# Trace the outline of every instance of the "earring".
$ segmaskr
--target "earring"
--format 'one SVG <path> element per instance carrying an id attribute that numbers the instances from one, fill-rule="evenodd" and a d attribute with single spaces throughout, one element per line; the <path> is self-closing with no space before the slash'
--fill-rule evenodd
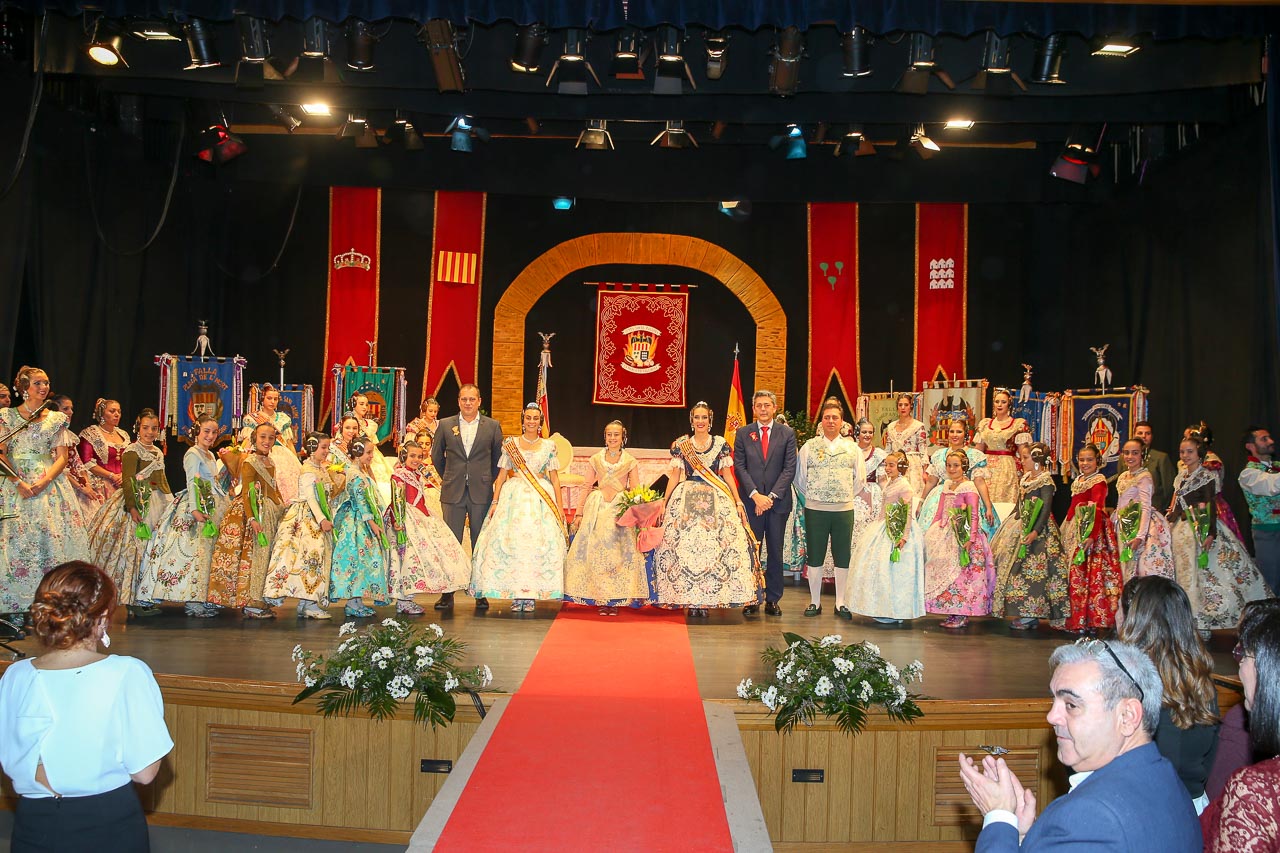
<path id="1" fill-rule="evenodd" d="M 29 390 L 24 390 L 21 395 L 24 401 L 28 400 L 30 395 L 30 394 Z"/>

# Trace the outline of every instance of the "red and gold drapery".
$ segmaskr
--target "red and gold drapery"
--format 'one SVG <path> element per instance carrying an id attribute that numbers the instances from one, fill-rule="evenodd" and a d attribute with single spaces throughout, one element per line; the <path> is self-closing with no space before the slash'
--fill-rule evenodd
<path id="1" fill-rule="evenodd" d="M 687 346 L 688 291 L 678 286 L 661 286 L 603 283 L 599 286 L 598 299 L 594 393 L 593 401 L 597 404 L 655 407 L 683 407 L 685 403 L 685 382 Z"/>
<path id="2" fill-rule="evenodd" d="M 451 370 L 459 385 L 476 382 L 478 370 L 478 337 L 486 203 L 486 193 L 440 191 L 435 194 L 434 230 L 432 245 L 426 352 L 422 396 L 436 395 Z"/>
<path id="3" fill-rule="evenodd" d="M 810 415 L 816 415 L 834 376 L 851 407 L 860 393 L 859 335 L 858 205 L 853 203 L 808 204 L 808 246 L 809 352 L 807 406 Z"/>
<path id="4" fill-rule="evenodd" d="M 966 377 L 967 312 L 967 204 L 916 204 L 915 262 L 915 318 L 913 376 L 914 387 L 918 389 L 941 373 L 943 378 Z"/>
<path id="5" fill-rule="evenodd" d="M 323 376 L 327 376 L 332 365 L 368 361 L 369 341 L 377 341 L 379 320 L 378 307 L 380 280 L 381 189 L 360 187 L 330 187 L 327 300 Z M 333 402 L 326 383 L 322 383 L 321 413 L 326 413 Z"/>

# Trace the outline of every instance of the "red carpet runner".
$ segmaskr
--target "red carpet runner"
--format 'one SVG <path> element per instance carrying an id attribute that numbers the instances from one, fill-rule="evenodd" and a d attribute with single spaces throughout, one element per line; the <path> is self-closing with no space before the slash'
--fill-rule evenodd
<path id="1" fill-rule="evenodd" d="M 733 850 L 683 614 L 623 613 L 607 620 L 591 611 L 570 609 L 557 616 L 521 688 L 511 700 L 437 843 L 436 851 L 525 850 Z"/>

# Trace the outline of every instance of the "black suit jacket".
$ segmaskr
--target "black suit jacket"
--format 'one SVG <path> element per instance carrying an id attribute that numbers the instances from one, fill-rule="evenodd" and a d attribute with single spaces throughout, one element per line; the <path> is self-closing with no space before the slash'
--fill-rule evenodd
<path id="1" fill-rule="evenodd" d="M 466 453 L 460 433 L 460 416 L 454 416 L 441 419 L 436 430 L 431 452 L 433 464 L 441 479 L 441 502 L 447 504 L 462 504 L 464 490 L 468 490 L 468 496 L 472 504 L 491 501 L 493 484 L 497 476 L 503 438 L 501 428 L 497 421 L 484 415 L 478 415 L 480 420 L 470 454 Z"/>
<path id="2" fill-rule="evenodd" d="M 1158 450 L 1150 449 L 1146 451 L 1144 467 L 1151 472 L 1153 480 L 1153 505 L 1155 509 L 1163 513 L 1167 511 L 1173 496 L 1173 484 L 1176 474 L 1176 467 L 1167 454 Z"/>
<path id="3" fill-rule="evenodd" d="M 734 453 L 734 473 L 742 499 L 747 502 L 752 491 L 774 497 L 773 509 L 785 515 L 790 512 L 792 501 L 791 485 L 795 475 L 797 454 L 796 437 L 792 428 L 775 420 L 770 427 L 769 456 L 765 459 L 761 442 L 759 423 L 754 422 L 737 430 L 735 434 Z"/>

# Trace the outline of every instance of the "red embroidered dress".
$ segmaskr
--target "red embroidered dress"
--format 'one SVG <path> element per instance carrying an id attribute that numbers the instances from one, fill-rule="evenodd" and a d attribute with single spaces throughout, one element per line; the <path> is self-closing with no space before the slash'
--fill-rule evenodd
<path id="1" fill-rule="evenodd" d="M 1070 609 L 1066 624 L 1067 631 L 1114 628 L 1116 611 L 1123 582 L 1116 534 L 1104 506 L 1107 495 L 1107 483 L 1101 473 L 1075 479 L 1071 486 L 1072 500 L 1061 527 L 1064 554 L 1068 568 L 1068 594 Z M 1088 526 L 1087 511 L 1080 511 L 1086 505 L 1092 506 L 1094 515 L 1092 527 L 1087 536 L 1082 536 Z M 1082 563 L 1078 557 L 1082 548 L 1084 557 Z"/>

